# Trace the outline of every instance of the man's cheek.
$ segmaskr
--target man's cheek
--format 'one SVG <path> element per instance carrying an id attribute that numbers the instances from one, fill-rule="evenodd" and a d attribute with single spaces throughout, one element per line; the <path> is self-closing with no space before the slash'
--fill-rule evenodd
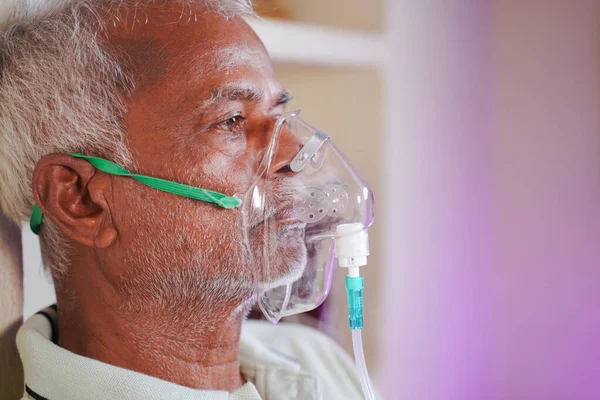
<path id="1" fill-rule="evenodd" d="M 242 156 L 247 150 L 247 143 L 246 136 L 242 133 L 235 134 L 229 133 L 223 133 L 205 132 L 198 143 L 202 150 L 210 154 L 217 153 L 223 154 L 232 158 L 237 158 Z"/>
<path id="2" fill-rule="evenodd" d="M 221 153 L 215 152 L 207 155 L 203 164 L 203 168 L 206 174 L 215 176 L 223 176 L 226 172 L 231 166 L 232 160 L 231 156 Z"/>

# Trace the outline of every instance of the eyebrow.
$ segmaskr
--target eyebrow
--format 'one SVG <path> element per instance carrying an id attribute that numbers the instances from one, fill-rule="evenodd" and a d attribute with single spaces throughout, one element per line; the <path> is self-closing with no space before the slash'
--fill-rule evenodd
<path id="1" fill-rule="evenodd" d="M 293 98 L 293 96 L 289 91 L 284 89 L 279 98 L 276 104 L 277 105 L 286 104 L 290 102 Z"/>
<path id="2" fill-rule="evenodd" d="M 259 87 L 251 86 L 230 85 L 213 89 L 211 92 L 208 100 L 204 102 L 204 107 L 207 107 L 217 102 L 235 101 L 254 102 L 260 102 L 264 100 L 265 96 L 265 91 Z M 275 106 L 288 103 L 293 97 L 288 90 L 283 89 L 281 93 L 277 98 L 277 100 L 273 106 Z"/>

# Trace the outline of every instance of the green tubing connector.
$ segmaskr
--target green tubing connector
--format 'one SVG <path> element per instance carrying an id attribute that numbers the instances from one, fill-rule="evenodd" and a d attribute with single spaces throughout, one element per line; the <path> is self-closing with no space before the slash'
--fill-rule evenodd
<path id="1" fill-rule="evenodd" d="M 349 321 L 350 329 L 363 329 L 363 277 L 354 277 L 346 276 L 346 288 L 348 301 L 349 317 Z"/>

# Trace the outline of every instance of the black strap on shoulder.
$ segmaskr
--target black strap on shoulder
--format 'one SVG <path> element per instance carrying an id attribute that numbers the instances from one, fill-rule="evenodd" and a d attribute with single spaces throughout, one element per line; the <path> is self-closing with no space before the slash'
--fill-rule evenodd
<path id="1" fill-rule="evenodd" d="M 58 330 L 56 324 L 54 320 L 47 312 L 43 311 L 39 311 L 37 314 L 43 315 L 49 322 L 51 326 L 52 333 L 51 338 L 52 342 L 56 344 L 58 343 Z"/>
<path id="2" fill-rule="evenodd" d="M 25 388 L 27 394 L 35 400 L 49 400 L 49 399 L 40 395 L 35 392 L 30 388 L 26 385 Z"/>

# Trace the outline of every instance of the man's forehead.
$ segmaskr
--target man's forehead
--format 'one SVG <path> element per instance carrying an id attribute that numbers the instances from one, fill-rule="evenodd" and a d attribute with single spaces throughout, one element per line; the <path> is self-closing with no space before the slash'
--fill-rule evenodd
<path id="1" fill-rule="evenodd" d="M 216 41 L 214 47 L 208 50 L 203 54 L 198 54 L 199 65 L 205 65 L 207 69 L 215 68 L 223 72 L 228 72 L 237 67 L 247 65 L 250 63 L 259 63 L 263 67 L 270 63 L 264 47 L 260 46 L 251 46 L 247 43 L 243 42 L 228 42 Z"/>
<path id="2" fill-rule="evenodd" d="M 163 77 L 166 72 L 177 73 L 204 78 L 212 74 L 226 75 L 234 72 L 236 68 L 245 66 L 254 67 L 268 73 L 272 73 L 272 67 L 267 53 L 261 41 L 243 19 L 237 17 L 227 19 L 217 13 L 204 9 L 201 4 L 195 4 L 191 12 L 195 13 L 192 19 L 179 19 L 181 9 L 174 9 L 166 5 L 162 7 L 149 7 L 142 23 L 131 21 L 131 13 L 127 13 L 115 23 L 107 23 L 109 41 L 125 54 L 133 68 L 137 81 L 155 81 Z"/>

